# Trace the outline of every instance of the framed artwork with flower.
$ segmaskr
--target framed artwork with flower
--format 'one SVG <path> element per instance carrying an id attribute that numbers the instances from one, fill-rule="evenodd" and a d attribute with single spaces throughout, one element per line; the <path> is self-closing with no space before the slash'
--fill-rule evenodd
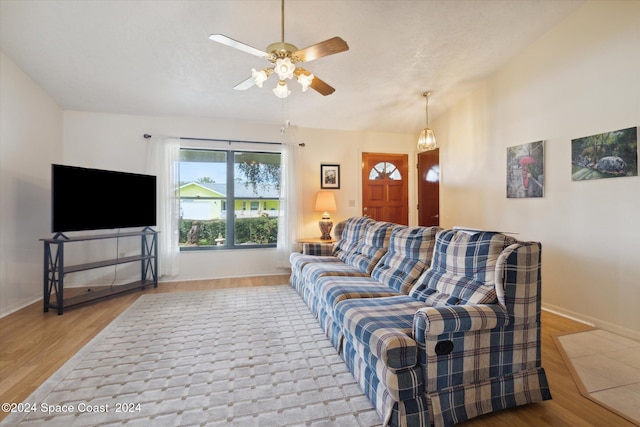
<path id="1" fill-rule="evenodd" d="M 506 188 L 507 198 L 535 198 L 544 196 L 544 140 L 510 147 L 507 147 L 507 163 Z"/>

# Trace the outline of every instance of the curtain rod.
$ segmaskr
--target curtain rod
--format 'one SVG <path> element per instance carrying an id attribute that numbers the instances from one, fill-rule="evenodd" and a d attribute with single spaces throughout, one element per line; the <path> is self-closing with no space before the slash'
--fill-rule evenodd
<path id="1" fill-rule="evenodd" d="M 186 137 L 177 137 L 178 139 L 183 140 L 205 141 L 218 142 L 228 142 L 230 146 L 232 142 L 233 143 L 257 144 L 278 145 L 282 145 L 282 143 L 276 142 L 266 142 L 244 141 L 239 140 L 217 139 L 204 138 Z M 146 133 L 142 136 L 146 139 L 152 138 L 152 135 Z M 305 143 L 299 143 L 298 145 L 301 147 L 305 147 Z"/>

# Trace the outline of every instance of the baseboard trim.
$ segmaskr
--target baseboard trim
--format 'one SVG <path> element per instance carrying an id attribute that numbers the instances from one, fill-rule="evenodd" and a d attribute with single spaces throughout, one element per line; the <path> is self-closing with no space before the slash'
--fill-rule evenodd
<path id="1" fill-rule="evenodd" d="M 166 283 L 189 282 L 207 280 L 219 280 L 239 278 L 245 278 L 256 277 L 259 275 L 253 274 L 247 275 L 239 275 L 219 277 L 213 277 L 191 278 L 177 279 L 172 277 L 162 278 L 164 277 L 159 278 L 158 283 Z M 273 276 L 282 276 L 290 274 L 290 270 L 288 271 L 284 271 L 280 273 L 276 273 L 262 274 L 260 276 L 270 277 Z"/>
<path id="2" fill-rule="evenodd" d="M 622 327 L 613 323 L 598 319 L 557 306 L 550 304 L 542 304 L 542 310 L 555 314 L 586 325 L 594 328 L 598 328 L 606 331 L 635 340 L 640 340 L 640 331 L 636 331 L 631 329 Z"/>

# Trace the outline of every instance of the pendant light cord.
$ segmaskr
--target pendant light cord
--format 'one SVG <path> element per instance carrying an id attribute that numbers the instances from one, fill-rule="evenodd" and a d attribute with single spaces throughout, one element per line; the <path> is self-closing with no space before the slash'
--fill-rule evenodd
<path id="1" fill-rule="evenodd" d="M 426 126 L 427 128 L 429 127 L 429 123 L 428 106 L 429 96 L 429 92 L 426 92 L 423 94 L 426 100 Z"/>

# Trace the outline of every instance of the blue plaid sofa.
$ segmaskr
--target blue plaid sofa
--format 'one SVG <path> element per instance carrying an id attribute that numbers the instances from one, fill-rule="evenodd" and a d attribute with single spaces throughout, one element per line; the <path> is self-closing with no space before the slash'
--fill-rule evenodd
<path id="1" fill-rule="evenodd" d="M 395 280 L 380 281 L 384 260 L 394 256 L 411 258 L 413 252 L 405 250 L 400 256 L 397 249 L 401 234 L 419 233 L 420 227 L 394 226 L 391 231 L 388 248 L 371 271 L 371 275 L 345 276 L 325 274 L 299 281 L 310 301 L 315 301 L 315 310 L 320 322 L 364 392 L 376 408 L 386 426 L 449 426 L 489 412 L 545 400 L 551 397 L 540 355 L 540 289 L 541 245 L 536 242 L 522 242 L 500 233 L 484 232 L 472 233 L 460 230 L 430 230 L 420 244 L 423 264 L 412 271 L 407 265 L 404 277 L 396 272 Z M 299 254 L 305 260 L 298 273 L 298 280 L 305 276 L 304 270 L 314 264 L 313 255 Z M 361 240 L 372 223 L 359 218 L 351 222 L 359 222 Z M 431 238 L 431 249 L 424 242 Z M 332 265 L 338 266 L 341 260 L 334 260 Z M 352 250 L 359 244 L 352 242 Z"/>

